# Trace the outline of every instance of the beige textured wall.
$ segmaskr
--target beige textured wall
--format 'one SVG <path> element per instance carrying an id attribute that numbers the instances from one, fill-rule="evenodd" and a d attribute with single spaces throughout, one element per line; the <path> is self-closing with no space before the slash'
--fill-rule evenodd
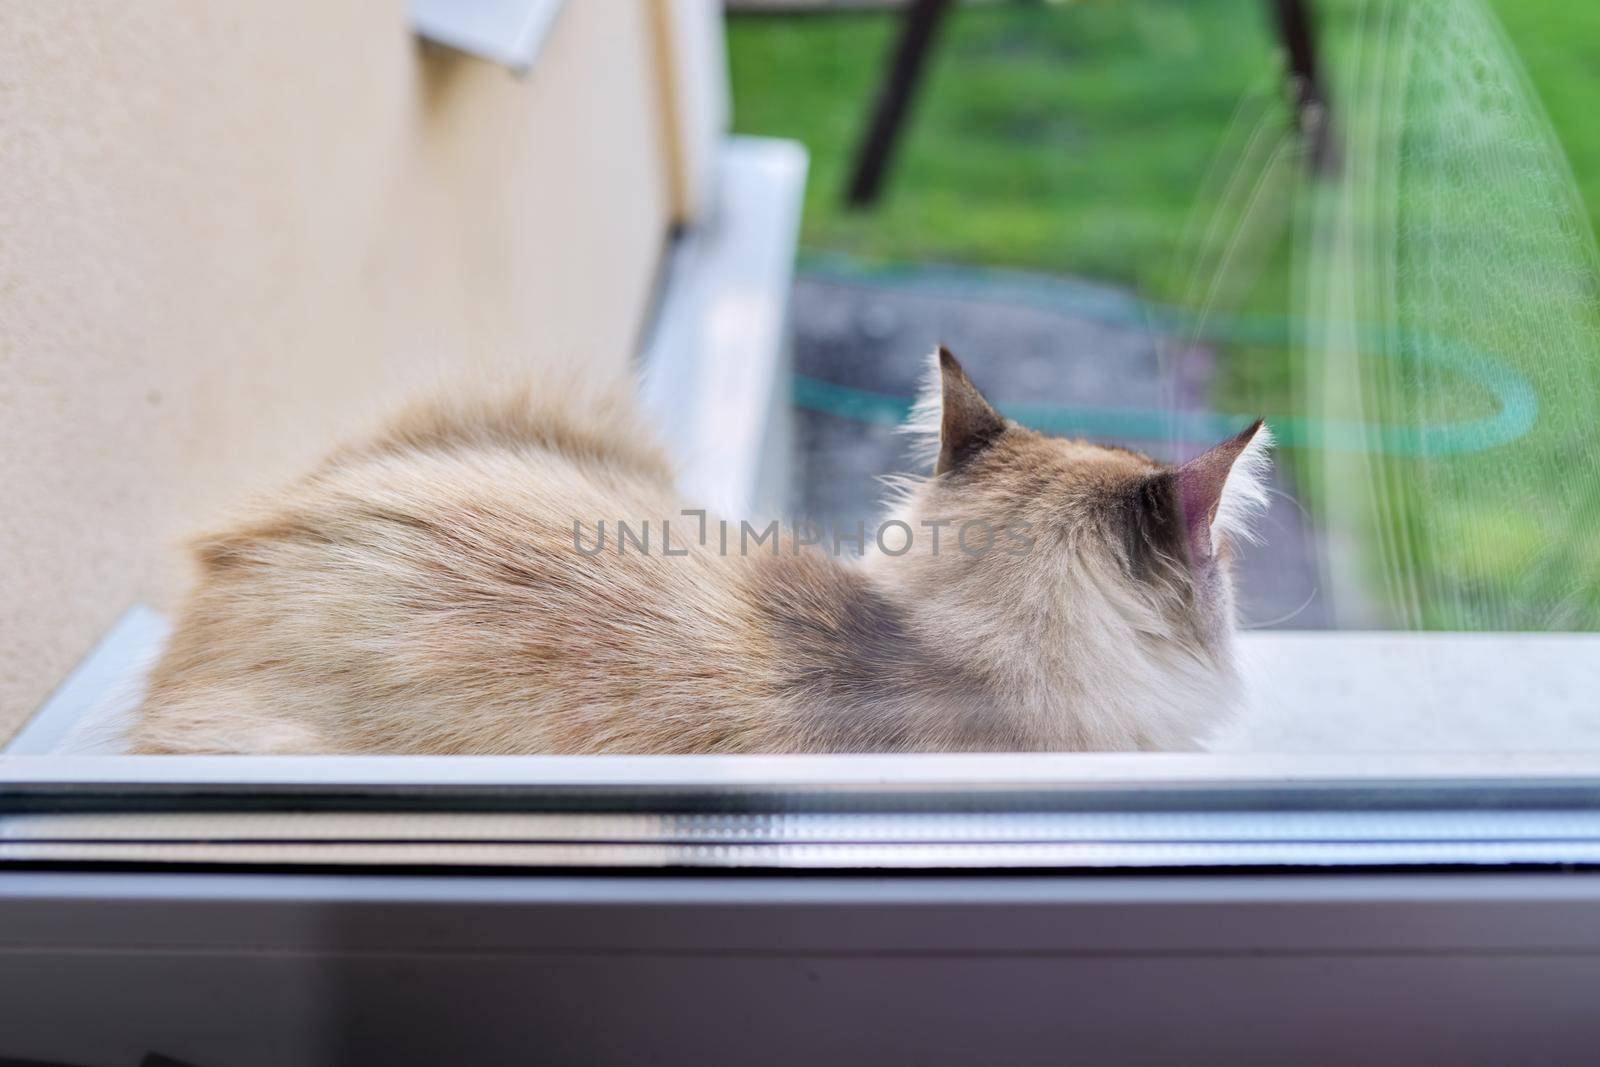
<path id="1" fill-rule="evenodd" d="M 407 30 L 404 0 L 144 0 L 137 3 L 0 1 L 0 563 L 0 739 L 12 733 L 124 609 L 138 600 L 170 605 L 183 573 L 175 542 L 227 503 L 304 467 L 339 433 L 362 422 L 421 377 L 508 359 L 538 367 L 571 360 L 610 374 L 624 369 L 641 325 L 670 209 L 649 11 L 635 0 L 574 0 L 566 4 L 532 72 L 521 78 L 483 62 L 418 45 Z"/>

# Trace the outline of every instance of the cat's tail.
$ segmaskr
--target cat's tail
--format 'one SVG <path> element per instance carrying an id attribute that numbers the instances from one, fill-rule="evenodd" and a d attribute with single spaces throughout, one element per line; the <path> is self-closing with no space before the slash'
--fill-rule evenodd
<path id="1" fill-rule="evenodd" d="M 288 755 L 333 754 L 336 750 L 331 739 L 309 725 L 272 712 L 271 694 L 256 693 L 249 683 L 190 678 L 168 670 L 165 677 L 158 677 L 138 710 L 136 719 L 125 728 L 124 739 L 128 755 Z"/>
<path id="2" fill-rule="evenodd" d="M 333 454 L 330 464 L 389 453 L 424 452 L 503 447 L 543 449 L 580 464 L 618 469 L 671 484 L 675 473 L 654 429 L 635 400 L 632 380 L 600 381 L 574 370 L 533 378 L 522 377 L 456 382 L 428 389 L 386 422 L 379 431 Z"/>

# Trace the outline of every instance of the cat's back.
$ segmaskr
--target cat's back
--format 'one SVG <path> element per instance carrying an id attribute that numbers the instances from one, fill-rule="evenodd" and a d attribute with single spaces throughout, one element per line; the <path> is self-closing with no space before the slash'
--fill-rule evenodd
<path id="1" fill-rule="evenodd" d="M 157 671 L 132 739 L 142 751 L 561 751 L 651 747 L 660 739 L 630 736 L 645 724 L 607 721 L 605 710 L 640 703 L 659 687 L 718 667 L 718 658 L 751 652 L 727 647 L 746 620 L 729 562 L 693 542 L 665 461 L 623 398 L 538 397 L 513 391 L 488 399 L 450 397 L 411 409 L 379 434 L 335 452 L 318 470 L 195 543 L 199 579 Z M 674 522 L 688 554 L 666 560 L 659 551 L 618 551 L 617 521 L 643 526 Z M 591 709 L 581 740 L 568 730 L 584 707 Z"/>
<path id="2" fill-rule="evenodd" d="M 463 584 L 489 589 L 495 578 L 526 576 L 528 566 L 570 565 L 586 557 L 574 537 L 598 521 L 674 510 L 677 505 L 669 464 L 623 397 L 569 389 L 540 393 L 524 388 L 488 394 L 448 394 L 411 406 L 377 433 L 335 450 L 316 470 L 282 490 L 259 499 L 228 524 L 196 538 L 191 547 L 201 567 L 201 582 L 270 583 L 301 580 L 309 573 L 338 585 L 422 582 L 414 594 L 460 592 Z"/>

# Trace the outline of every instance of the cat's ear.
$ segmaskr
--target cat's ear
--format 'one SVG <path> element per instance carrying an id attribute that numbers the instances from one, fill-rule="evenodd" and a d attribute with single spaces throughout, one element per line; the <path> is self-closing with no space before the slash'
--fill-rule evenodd
<path id="1" fill-rule="evenodd" d="M 958 469 L 990 445 L 1005 430 L 1006 422 L 970 380 L 954 355 L 941 344 L 932 355 L 930 372 L 905 429 L 920 439 L 920 451 L 934 462 L 934 474 L 943 474 Z"/>
<path id="2" fill-rule="evenodd" d="M 1224 544 L 1256 541 L 1253 524 L 1267 509 L 1272 435 L 1260 419 L 1244 430 L 1177 468 L 1172 476 L 1177 515 L 1187 538 L 1189 560 L 1202 561 L 1212 559 Z"/>

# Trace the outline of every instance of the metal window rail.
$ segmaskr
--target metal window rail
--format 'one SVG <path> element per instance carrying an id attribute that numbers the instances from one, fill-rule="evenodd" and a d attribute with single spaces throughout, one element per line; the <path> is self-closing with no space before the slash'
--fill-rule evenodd
<path id="1" fill-rule="evenodd" d="M 1283 768 L 1228 778 L 1189 757 L 1149 757 L 1150 769 L 1114 757 L 810 757 L 758 759 L 737 775 L 711 758 L 539 757 L 516 760 L 292 759 L 116 759 L 114 780 L 87 781 L 80 760 L 0 759 L 0 864 L 127 864 L 784 870 L 1432 867 L 1564 867 L 1600 865 L 1600 774 L 1577 773 L 1581 759 L 1523 760 L 1499 775 L 1404 776 L 1380 761 L 1367 775 L 1283 776 Z M 1541 762 L 1543 774 L 1518 775 Z"/>

